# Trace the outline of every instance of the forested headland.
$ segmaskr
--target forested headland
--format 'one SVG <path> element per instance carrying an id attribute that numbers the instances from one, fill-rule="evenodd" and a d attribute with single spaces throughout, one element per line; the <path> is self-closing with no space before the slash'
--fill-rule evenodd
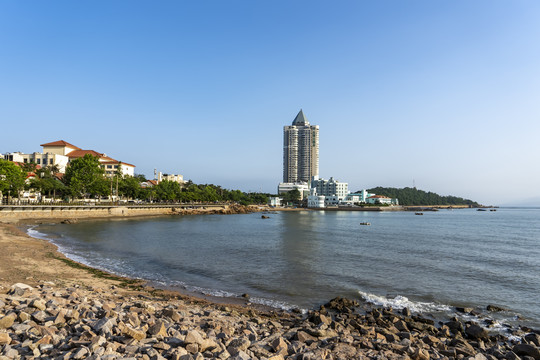
<path id="1" fill-rule="evenodd" d="M 414 188 L 407 187 L 403 188 L 380 187 L 376 187 L 367 190 L 368 192 L 386 196 L 398 199 L 400 205 L 410 206 L 417 205 L 462 205 L 481 206 L 477 202 L 459 197 L 455 196 L 442 196 L 432 192 L 428 192 Z"/>

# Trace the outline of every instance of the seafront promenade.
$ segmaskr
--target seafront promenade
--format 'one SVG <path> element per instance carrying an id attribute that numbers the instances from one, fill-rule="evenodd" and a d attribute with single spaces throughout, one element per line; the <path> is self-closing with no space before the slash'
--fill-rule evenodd
<path id="1" fill-rule="evenodd" d="M 0 205 L 0 221 L 13 221 L 35 219 L 75 219 L 96 218 L 119 217 L 146 216 L 168 215 L 191 214 L 219 213 L 222 214 L 233 213 L 242 208 L 237 205 L 232 204 L 148 204 L 126 205 L 93 205 Z M 249 207 L 250 211 L 257 211 L 259 207 Z"/>

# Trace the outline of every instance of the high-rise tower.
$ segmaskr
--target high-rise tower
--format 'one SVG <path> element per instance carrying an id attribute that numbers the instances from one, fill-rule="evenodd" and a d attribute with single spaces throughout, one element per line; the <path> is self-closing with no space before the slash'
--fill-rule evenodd
<path id="1" fill-rule="evenodd" d="M 284 134 L 283 153 L 284 159 L 283 166 L 283 182 L 287 183 L 304 182 L 309 182 L 313 176 L 319 175 L 319 125 L 310 125 L 301 109 L 298 114 L 290 126 L 284 126 Z"/>

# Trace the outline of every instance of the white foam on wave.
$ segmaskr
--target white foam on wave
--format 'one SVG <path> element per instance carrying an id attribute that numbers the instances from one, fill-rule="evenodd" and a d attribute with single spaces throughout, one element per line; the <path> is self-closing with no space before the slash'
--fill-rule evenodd
<path id="1" fill-rule="evenodd" d="M 299 311 L 303 314 L 307 314 L 307 309 L 302 309 L 282 301 L 268 299 L 255 297 L 256 298 L 252 298 L 249 300 L 253 303 L 262 305 L 277 309 L 279 309 L 287 311 L 293 311 L 291 310 L 296 309 Z"/>
<path id="2" fill-rule="evenodd" d="M 40 239 L 45 240 L 51 240 L 49 239 L 48 239 L 46 234 L 42 233 L 37 230 L 36 229 L 37 226 L 32 226 L 27 228 L 27 234 L 31 237 Z"/>
<path id="3" fill-rule="evenodd" d="M 451 307 L 447 305 L 428 302 L 411 301 L 407 297 L 399 295 L 395 296 L 394 298 L 382 296 L 377 295 L 361 291 L 359 291 L 360 296 L 367 302 L 376 305 L 386 307 L 390 307 L 394 309 L 399 309 L 408 308 L 412 312 L 418 313 L 429 312 L 450 311 Z"/>

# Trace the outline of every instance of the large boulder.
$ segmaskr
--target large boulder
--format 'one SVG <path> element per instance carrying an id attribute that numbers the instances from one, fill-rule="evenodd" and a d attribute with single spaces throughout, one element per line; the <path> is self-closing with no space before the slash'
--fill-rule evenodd
<path id="1" fill-rule="evenodd" d="M 26 291 L 30 291 L 34 289 L 30 286 L 26 284 L 22 283 L 17 283 L 13 285 L 12 285 L 8 293 L 9 295 L 22 296 Z"/>
<path id="2" fill-rule="evenodd" d="M 466 328 L 465 332 L 470 338 L 475 339 L 487 339 L 489 335 L 487 331 L 487 330 L 480 326 L 475 324 L 471 324 Z"/>
<path id="3" fill-rule="evenodd" d="M 8 333 L 0 333 L 0 346 L 4 345 L 8 345 L 10 344 L 12 340 Z"/>
<path id="4" fill-rule="evenodd" d="M 540 360 L 540 350 L 536 346 L 529 344 L 516 344 L 512 349 L 513 352 L 519 356 L 528 356 L 532 357 L 536 360 Z"/>
<path id="5" fill-rule="evenodd" d="M 204 340 L 201 334 L 196 330 L 192 330 L 188 331 L 184 340 L 186 344 L 194 344 L 201 345 L 204 341 Z"/>
<path id="6" fill-rule="evenodd" d="M 10 328 L 13 324 L 17 317 L 18 316 L 14 313 L 11 313 L 1 318 L 0 319 L 0 329 L 5 329 Z"/>
<path id="7" fill-rule="evenodd" d="M 525 334 L 524 338 L 527 342 L 533 344 L 537 346 L 540 346 L 540 335 L 535 333 L 531 333 L 526 335 Z"/>

